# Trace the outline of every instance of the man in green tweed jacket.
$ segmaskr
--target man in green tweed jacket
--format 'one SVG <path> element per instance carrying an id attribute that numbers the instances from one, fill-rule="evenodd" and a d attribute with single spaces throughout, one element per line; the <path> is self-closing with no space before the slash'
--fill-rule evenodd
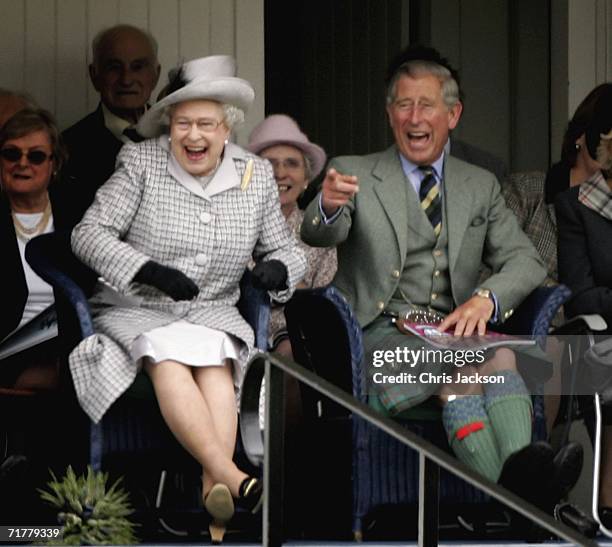
<path id="1" fill-rule="evenodd" d="M 424 346 L 420 340 L 400 333 L 389 318 L 408 309 L 437 311 L 446 316 L 440 327 L 462 337 L 484 332 L 488 322 L 502 323 L 531 291 L 545 279 L 546 273 L 539 255 L 504 202 L 498 182 L 491 173 L 445 154 L 444 149 L 450 131 L 456 127 L 462 111 L 457 81 L 445 60 L 428 48 L 408 49 L 390 71 L 386 110 L 396 143 L 385 151 L 361 157 L 339 157 L 331 162 L 320 193 L 307 209 L 301 231 L 303 240 L 311 246 L 337 246 L 339 267 L 334 283 L 351 304 L 363 331 L 371 405 L 394 417 L 435 395 L 444 407 L 442 415 L 449 442 L 459 459 L 493 481 L 501 480 L 523 495 L 520 484 L 532 494 L 552 481 L 555 467 L 551 447 L 541 444 L 531 445 L 532 405 L 530 395 L 517 369 L 514 351 L 502 347 L 484 362 L 460 368 L 451 362 L 403 361 L 397 348 L 417 351 Z M 498 383 L 462 383 L 459 378 L 498 375 Z M 402 372 L 412 373 L 415 381 L 390 384 L 375 379 L 401 376 Z M 493 274 L 480 286 L 479 273 L 484 262 Z M 381 365 L 379 356 L 394 353 L 396 358 Z M 534 463 L 529 471 L 523 470 L 525 460 Z"/>

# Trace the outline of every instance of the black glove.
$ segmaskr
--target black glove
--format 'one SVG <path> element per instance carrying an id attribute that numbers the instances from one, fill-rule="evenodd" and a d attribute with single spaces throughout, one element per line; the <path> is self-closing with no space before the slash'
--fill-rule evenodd
<path id="1" fill-rule="evenodd" d="M 153 261 L 147 261 L 134 277 L 134 281 L 153 286 L 166 294 L 176 301 L 185 300 L 191 300 L 199 294 L 199 289 L 197 285 L 182 272 L 176 269 L 164 266 Z"/>
<path id="2" fill-rule="evenodd" d="M 254 287 L 267 290 L 282 290 L 287 288 L 287 280 L 288 274 L 286 266 L 281 261 L 272 259 L 268 261 L 260 262 L 256 264 L 252 271 L 252 282 Z"/>

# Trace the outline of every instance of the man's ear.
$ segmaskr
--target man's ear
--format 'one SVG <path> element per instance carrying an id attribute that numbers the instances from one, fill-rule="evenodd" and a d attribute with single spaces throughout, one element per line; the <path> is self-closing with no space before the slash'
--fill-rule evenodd
<path id="1" fill-rule="evenodd" d="M 449 130 L 454 130 L 457 125 L 461 116 L 463 110 L 463 106 L 461 101 L 457 101 L 455 105 L 449 109 Z"/>
<path id="2" fill-rule="evenodd" d="M 98 81 L 98 77 L 96 69 L 93 63 L 88 66 L 88 69 L 90 80 L 95 89 L 96 89 L 99 93 L 100 89 Z"/>

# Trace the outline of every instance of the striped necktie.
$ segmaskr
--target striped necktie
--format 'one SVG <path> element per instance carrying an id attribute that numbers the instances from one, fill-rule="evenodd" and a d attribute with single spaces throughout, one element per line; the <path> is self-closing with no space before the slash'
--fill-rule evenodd
<path id="1" fill-rule="evenodd" d="M 420 166 L 419 168 L 424 176 L 421 182 L 419 194 L 421 205 L 432 225 L 436 238 L 440 233 L 441 229 L 442 213 L 441 200 L 439 192 L 439 186 L 436 180 L 432 166 Z"/>

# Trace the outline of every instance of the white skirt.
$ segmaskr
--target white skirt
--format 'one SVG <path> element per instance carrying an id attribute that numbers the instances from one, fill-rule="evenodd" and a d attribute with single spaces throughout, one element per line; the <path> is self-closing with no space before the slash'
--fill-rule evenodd
<path id="1" fill-rule="evenodd" d="M 232 336 L 222 331 L 191 323 L 184 320 L 178 320 L 166 326 L 157 328 L 142 334 L 134 340 L 131 350 L 131 356 L 136 362 L 146 356 L 156 363 L 166 360 L 171 360 L 195 367 L 223 365 L 225 359 L 238 360 L 240 351 L 240 343 Z"/>

